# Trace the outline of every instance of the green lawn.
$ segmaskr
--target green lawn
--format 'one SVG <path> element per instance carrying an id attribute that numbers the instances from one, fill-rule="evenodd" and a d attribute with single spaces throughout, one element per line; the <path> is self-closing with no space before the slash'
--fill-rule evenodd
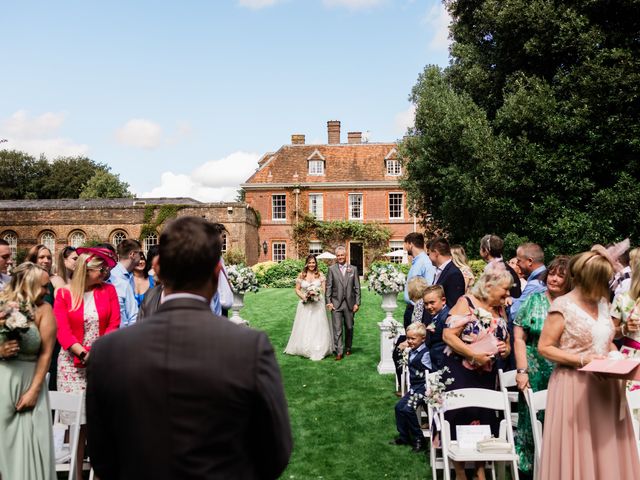
<path id="1" fill-rule="evenodd" d="M 395 385 L 393 375 L 378 375 L 376 368 L 379 358 L 379 331 L 377 325 L 385 316 L 380 307 L 381 297 L 364 290 L 361 309 L 356 316 L 353 351 L 353 355 L 337 363 L 331 356 L 319 362 L 283 354 L 294 318 L 297 300 L 293 289 L 263 289 L 258 294 L 247 294 L 241 314 L 253 327 L 267 332 L 274 346 L 283 375 L 294 437 L 294 450 L 289 467 L 282 475 L 281 479 L 430 479 L 426 455 L 412 453 L 408 447 L 391 446 L 387 443 L 395 436 L 394 405 L 397 399 L 393 393 Z M 400 301 L 395 318 L 401 320 L 404 305 Z"/>

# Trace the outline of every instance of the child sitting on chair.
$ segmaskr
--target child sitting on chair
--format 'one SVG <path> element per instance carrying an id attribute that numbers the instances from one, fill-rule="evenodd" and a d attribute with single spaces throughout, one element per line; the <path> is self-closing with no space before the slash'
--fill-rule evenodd
<path id="1" fill-rule="evenodd" d="M 427 345 L 434 371 L 442 369 L 444 362 L 444 350 L 446 345 L 443 340 L 443 332 L 449 313 L 449 308 L 446 304 L 446 300 L 444 290 L 441 285 L 433 285 L 426 288 L 423 299 L 425 313 L 426 311 L 425 319 L 430 318 L 425 323 L 427 324 L 428 336 Z"/>
<path id="2" fill-rule="evenodd" d="M 415 410 L 416 404 L 422 404 L 421 396 L 425 396 L 427 372 L 431 370 L 431 360 L 425 344 L 426 328 L 422 322 L 414 322 L 407 327 L 406 331 L 407 343 L 411 349 L 409 353 L 408 364 L 410 379 L 410 389 L 397 403 L 395 407 L 396 425 L 399 436 L 390 443 L 397 445 L 413 445 L 413 452 L 419 452 L 424 449 L 425 443 Z"/>

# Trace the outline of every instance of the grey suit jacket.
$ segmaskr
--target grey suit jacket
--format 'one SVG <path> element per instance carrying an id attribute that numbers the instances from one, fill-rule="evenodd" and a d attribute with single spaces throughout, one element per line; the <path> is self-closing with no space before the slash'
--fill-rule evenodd
<path id="1" fill-rule="evenodd" d="M 328 302 L 333 304 L 337 310 L 344 300 L 349 310 L 352 310 L 354 305 L 360 305 L 361 300 L 361 296 L 359 278 L 357 268 L 351 265 L 347 264 L 347 271 L 344 277 L 340 271 L 338 264 L 334 264 L 329 268 L 326 283 L 326 291 L 325 295 Z"/>
<path id="2" fill-rule="evenodd" d="M 100 480 L 149 478 L 158 479 L 276 479 L 287 465 L 292 448 L 292 439 L 286 403 L 280 373 L 271 344 L 263 332 L 239 326 L 212 314 L 208 304 L 194 299 L 173 299 L 161 305 L 157 312 L 143 322 L 100 338 L 93 345 L 88 365 L 87 404 L 88 430 L 93 468 Z"/>

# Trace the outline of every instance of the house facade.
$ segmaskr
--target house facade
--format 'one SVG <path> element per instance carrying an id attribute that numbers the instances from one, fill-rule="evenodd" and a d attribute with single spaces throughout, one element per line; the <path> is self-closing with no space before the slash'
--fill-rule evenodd
<path id="1" fill-rule="evenodd" d="M 279 261 L 300 256 L 292 237 L 293 228 L 307 212 L 322 221 L 346 220 L 367 223 L 376 222 L 392 231 L 389 250 L 402 249 L 404 235 L 416 230 L 416 218 L 408 212 L 406 193 L 400 187 L 402 166 L 397 156 L 397 145 L 393 143 L 371 143 L 363 141 L 362 132 L 348 132 L 346 143 L 341 143 L 340 121 L 329 121 L 327 125 L 328 143 L 314 145 L 306 144 L 304 135 L 292 134 L 291 144 L 281 146 L 275 153 L 267 153 L 259 160 L 257 171 L 241 186 L 245 192 L 245 201 L 260 214 L 259 240 L 260 244 L 259 261 Z M 368 265 L 367 252 L 360 241 L 346 239 L 348 261 L 362 269 Z M 317 254 L 334 246 L 320 244 L 319 239 L 309 238 L 305 250 Z"/>

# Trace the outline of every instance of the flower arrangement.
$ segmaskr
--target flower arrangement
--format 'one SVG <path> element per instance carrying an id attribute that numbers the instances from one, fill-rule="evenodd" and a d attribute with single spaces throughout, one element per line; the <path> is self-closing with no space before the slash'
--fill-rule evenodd
<path id="1" fill-rule="evenodd" d="M 244 294 L 248 292 L 257 292 L 259 288 L 256 275 L 251 268 L 241 265 L 232 265 L 227 267 L 226 268 L 227 276 L 231 287 L 234 293 L 239 294 Z"/>
<path id="2" fill-rule="evenodd" d="M 400 271 L 400 269 L 393 264 L 379 264 L 377 265 L 373 265 L 368 275 L 369 289 L 380 295 L 402 291 L 406 282 L 406 275 Z"/>
<path id="3" fill-rule="evenodd" d="M 425 394 L 417 393 L 412 394 L 407 403 L 414 409 L 423 402 L 426 403 L 436 411 L 438 411 L 442 409 L 447 398 L 457 396 L 454 391 L 446 391 L 446 387 L 454 382 L 454 378 L 448 378 L 444 381 L 442 380 L 443 374 L 450 371 L 447 367 L 443 367 L 442 369 L 435 372 L 431 380 L 429 381 L 427 390 Z"/>
<path id="4" fill-rule="evenodd" d="M 307 287 L 304 290 L 306 298 L 303 302 L 304 303 L 318 302 L 321 298 L 321 290 L 319 286 L 312 284 Z"/>
<path id="5" fill-rule="evenodd" d="M 28 302 L 17 302 L 13 301 L 9 302 L 0 301 L 0 334 L 4 335 L 7 340 L 19 340 L 20 336 L 28 330 L 30 322 L 34 321 L 35 316 L 33 308 Z"/>

